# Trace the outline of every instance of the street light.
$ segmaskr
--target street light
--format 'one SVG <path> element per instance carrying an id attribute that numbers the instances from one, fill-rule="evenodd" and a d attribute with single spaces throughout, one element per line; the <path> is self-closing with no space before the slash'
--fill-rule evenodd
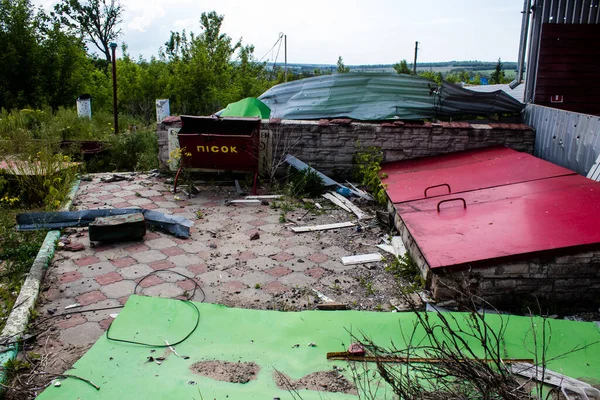
<path id="1" fill-rule="evenodd" d="M 111 56 L 112 63 L 112 67 L 113 89 L 113 103 L 114 123 L 114 127 L 115 133 L 118 133 L 118 121 L 117 98 L 117 88 L 116 65 L 116 57 L 115 52 L 118 44 L 112 41 L 109 45 L 112 51 L 112 58 Z"/>

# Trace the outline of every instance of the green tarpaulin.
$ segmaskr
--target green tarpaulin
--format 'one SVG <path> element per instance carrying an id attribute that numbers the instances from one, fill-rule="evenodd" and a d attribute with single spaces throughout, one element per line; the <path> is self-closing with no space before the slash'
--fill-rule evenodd
<path id="1" fill-rule="evenodd" d="M 259 117 L 262 119 L 269 119 L 271 111 L 269 107 L 261 101 L 252 97 L 248 97 L 237 102 L 228 104 L 226 108 L 220 113 L 220 117 Z"/>
<path id="2" fill-rule="evenodd" d="M 401 348 L 403 341 L 400 330 L 411 332 L 415 319 L 414 313 L 394 313 L 351 311 L 322 311 L 284 312 L 228 308 L 220 305 L 195 303 L 200 312 L 198 325 L 190 336 L 175 348 L 178 354 L 189 358 L 178 357 L 167 349 L 109 340 L 105 333 L 68 373 L 87 379 L 99 386 L 100 391 L 85 382 L 71 378 L 63 379 L 61 387 L 49 386 L 38 398 L 42 400 L 64 399 L 207 399 L 293 399 L 292 395 L 276 386 L 273 376 L 276 369 L 294 379 L 319 371 L 331 371 L 334 365 L 345 368 L 344 375 L 351 376 L 345 361 L 326 361 L 326 352 L 346 350 L 351 340 L 350 331 L 357 335 L 362 331 L 384 346 L 393 341 Z M 181 301 L 132 295 L 110 328 L 109 335 L 115 339 L 153 344 L 174 343 L 183 339 L 192 331 L 197 321 L 196 309 L 190 304 Z M 600 380 L 600 345 L 593 345 L 581 351 L 570 353 L 573 348 L 590 344 L 600 339 L 598 328 L 595 324 L 560 320 L 550 320 L 552 332 L 547 359 L 566 353 L 564 357 L 549 362 L 549 368 L 573 377 L 593 382 Z M 486 319 L 493 326 L 499 326 L 502 318 L 507 325 L 505 340 L 506 358 L 532 358 L 528 349 L 534 349 L 531 323 L 541 326 L 541 319 L 501 315 L 487 315 Z M 192 372 L 190 368 L 194 363 L 204 360 L 220 360 L 232 362 L 253 362 L 261 366 L 256 378 L 246 383 L 233 383 L 215 380 Z M 302 399 L 356 399 L 353 395 L 338 393 L 299 390 Z M 380 389 L 379 398 L 391 398 L 389 389 Z M 167 358 L 160 364 L 148 361 L 149 356 Z M 459 322 L 464 321 L 468 314 L 453 313 Z M 415 334 L 415 341 L 424 335 L 422 331 Z M 430 314 L 430 318 L 436 319 L 438 314 Z M 477 346 L 473 340 L 468 339 L 472 346 Z"/>

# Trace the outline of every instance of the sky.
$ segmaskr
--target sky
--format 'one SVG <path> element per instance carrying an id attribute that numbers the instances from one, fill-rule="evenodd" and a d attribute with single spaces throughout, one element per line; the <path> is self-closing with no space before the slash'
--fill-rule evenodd
<path id="1" fill-rule="evenodd" d="M 272 61 L 276 58 L 277 48 L 269 52 L 281 33 L 287 34 L 288 63 L 335 64 L 340 55 L 346 65 L 371 64 L 391 64 L 406 58 L 411 63 L 414 56 L 415 41 L 419 42 L 418 62 L 466 60 L 494 61 L 501 57 L 503 61 L 517 61 L 523 0 L 342 0 L 303 0 L 299 1 L 247 0 L 120 0 L 125 9 L 119 42 L 126 42 L 131 56 L 148 58 L 158 54 L 158 50 L 168 39 L 171 31 L 200 32 L 200 16 L 202 12 L 214 11 L 225 16 L 222 30 L 235 40 L 242 38 L 243 43 L 254 45 L 256 58 Z M 33 3 L 47 9 L 52 7 L 54 0 L 33 0 Z M 283 61 L 283 46 L 276 61 Z"/>

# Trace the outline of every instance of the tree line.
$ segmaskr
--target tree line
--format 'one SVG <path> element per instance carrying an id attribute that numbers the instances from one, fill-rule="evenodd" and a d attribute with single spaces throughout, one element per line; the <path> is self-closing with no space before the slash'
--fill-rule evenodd
<path id="1" fill-rule="evenodd" d="M 7 110 L 50 106 L 55 110 L 61 107 L 73 107 L 79 94 L 91 94 L 93 110 L 110 110 L 112 106 L 112 74 L 110 66 L 111 56 L 108 44 L 118 38 L 123 7 L 111 0 L 89 0 L 86 4 L 75 0 L 62 0 L 51 13 L 34 8 L 30 0 L 0 0 L 0 107 Z M 210 114 L 239 99 L 250 96 L 258 96 L 280 79 L 279 75 L 266 70 L 266 63 L 259 63 L 254 56 L 254 47 L 232 39 L 222 31 L 223 16 L 213 11 L 201 14 L 199 35 L 192 32 L 172 32 L 166 42 L 150 60 L 132 58 L 124 43 L 120 50 L 121 56 L 117 58 L 117 80 L 119 99 L 119 111 L 149 121 L 154 117 L 156 98 L 170 98 L 173 114 Z M 89 54 L 93 45 L 102 53 L 102 58 Z"/>

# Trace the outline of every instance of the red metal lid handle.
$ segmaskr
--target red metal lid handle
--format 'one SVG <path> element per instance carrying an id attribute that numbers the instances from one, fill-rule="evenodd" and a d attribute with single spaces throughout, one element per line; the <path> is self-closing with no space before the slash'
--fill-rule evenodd
<path id="1" fill-rule="evenodd" d="M 437 205 L 437 211 L 439 214 L 440 210 L 440 206 L 442 203 L 456 201 L 462 201 L 463 205 L 463 208 L 466 209 L 466 202 L 464 198 L 456 198 L 452 199 L 448 199 L 440 201 Z"/>
<path id="2" fill-rule="evenodd" d="M 424 197 L 427 197 L 427 191 L 430 189 L 440 187 L 444 187 L 444 186 L 448 188 L 448 193 L 452 193 L 450 185 L 446 183 L 444 183 L 442 184 L 430 186 L 426 188 L 425 187 L 424 193 Z"/>

